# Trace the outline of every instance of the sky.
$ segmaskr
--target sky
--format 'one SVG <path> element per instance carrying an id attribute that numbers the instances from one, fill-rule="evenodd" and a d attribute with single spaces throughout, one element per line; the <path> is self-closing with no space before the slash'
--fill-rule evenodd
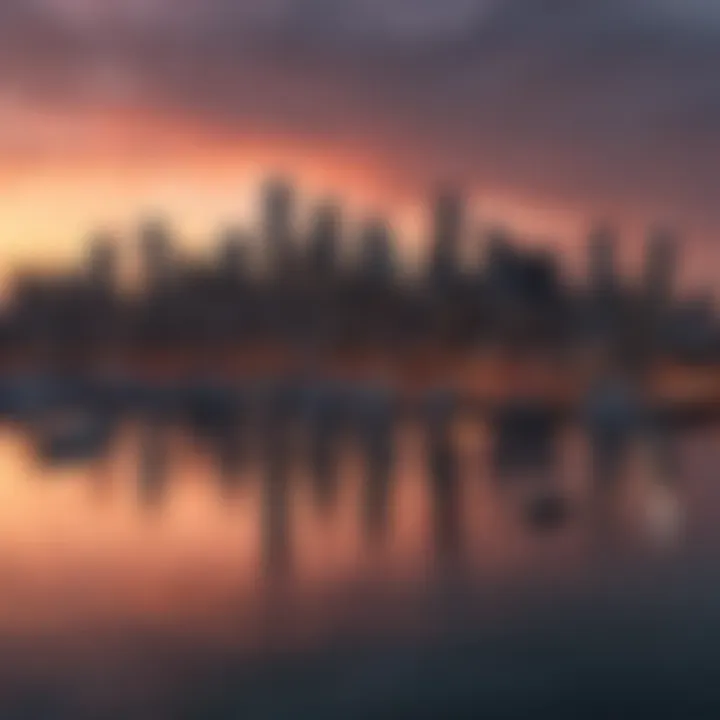
<path id="1" fill-rule="evenodd" d="M 700 282 L 713 283 L 720 215 L 720 82 L 720 5 L 712 0 L 245 0 L 1 0 L 0 19 L 0 270 L 23 260 L 51 262 L 74 256 L 89 231 L 101 226 L 116 229 L 130 244 L 130 230 L 142 214 L 163 212 L 188 242 L 200 245 L 221 222 L 251 222 L 256 186 L 265 175 L 282 173 L 295 178 L 309 199 L 335 193 L 359 212 L 385 212 L 397 221 L 409 250 L 419 247 L 423 204 L 439 185 L 461 186 L 477 202 L 478 218 L 510 225 L 535 238 L 556 238 L 569 253 L 579 253 L 589 224 L 606 217 L 624 230 L 628 249 L 635 246 L 645 228 L 656 223 L 672 225 L 687 239 L 689 272 Z"/>

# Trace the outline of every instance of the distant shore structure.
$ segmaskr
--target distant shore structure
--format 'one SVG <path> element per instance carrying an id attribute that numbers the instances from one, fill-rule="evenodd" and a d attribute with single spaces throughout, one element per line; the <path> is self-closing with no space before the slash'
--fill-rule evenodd
<path id="1" fill-rule="evenodd" d="M 557 253 L 525 245 L 509 232 L 489 227 L 478 233 L 485 248 L 482 263 L 462 261 L 462 247 L 478 235 L 469 222 L 465 199 L 455 188 L 440 188 L 430 207 L 427 232 L 429 248 L 423 273 L 409 279 L 401 270 L 393 229 L 383 217 L 370 217 L 351 230 L 344 224 L 341 204 L 326 200 L 317 204 L 302 227 L 298 226 L 295 188 L 285 180 L 273 178 L 261 187 L 259 229 L 228 227 L 217 235 L 213 255 L 194 258 L 181 253 L 169 224 L 163 218 L 150 218 L 141 224 L 137 240 L 139 288 L 129 295 L 119 281 L 120 243 L 108 233 L 97 233 L 89 244 L 84 267 L 69 273 L 44 274 L 16 273 L 10 298 L 0 309 L 0 353 L 6 364 L 14 358 L 31 358 L 40 364 L 112 356 L 117 358 L 186 357 L 206 367 L 266 353 L 337 363 L 388 363 L 394 368 L 432 362 L 450 375 L 462 376 L 457 364 L 491 351 L 511 357 L 538 357 L 583 364 L 588 356 L 613 357 L 639 373 L 656 364 L 720 365 L 720 327 L 712 298 L 700 294 L 679 298 L 676 289 L 681 246 L 675 233 L 661 227 L 648 232 L 642 270 L 632 279 L 618 272 L 618 233 L 608 224 L 600 224 L 588 235 L 586 281 L 579 283 L 566 277 Z M 266 260 L 259 274 L 250 258 L 259 252 Z M 350 260 L 341 251 L 349 244 L 359 247 Z"/>

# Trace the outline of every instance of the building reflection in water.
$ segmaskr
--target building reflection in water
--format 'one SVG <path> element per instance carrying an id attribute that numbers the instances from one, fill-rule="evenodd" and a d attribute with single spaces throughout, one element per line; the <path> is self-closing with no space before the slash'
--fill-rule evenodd
<path id="1" fill-rule="evenodd" d="M 617 548 L 627 540 L 623 536 L 628 529 L 635 528 L 655 545 L 669 547 L 679 540 L 683 516 L 681 493 L 682 475 L 678 446 L 682 439 L 683 434 L 656 418 L 626 418 L 622 422 L 590 427 L 587 435 L 588 457 L 587 472 L 590 478 L 591 495 L 588 499 L 590 515 L 594 519 L 598 534 L 610 547 Z"/>
<path id="2" fill-rule="evenodd" d="M 678 547 L 686 480 L 693 482 L 687 498 L 707 507 L 708 521 L 717 522 L 710 472 L 686 478 L 684 437 L 664 426 L 647 427 L 621 444 L 598 445 L 578 427 L 571 433 L 542 421 L 538 437 L 526 428 L 533 423 L 486 424 L 460 418 L 452 400 L 442 395 L 431 402 L 421 422 L 402 423 L 385 400 L 359 412 L 337 442 L 317 432 L 336 455 L 332 464 L 303 467 L 312 452 L 296 453 L 297 427 L 280 411 L 256 433 L 262 443 L 234 467 L 232 434 L 214 440 L 218 455 L 196 451 L 185 430 L 158 419 L 123 428 L 106 461 L 113 477 L 106 503 L 97 503 L 83 489 L 95 480 L 95 467 L 49 468 L 29 448 L 18 428 L 0 428 L 0 456 L 6 481 L 0 485 L 0 529 L 6 558 L 0 567 L 7 582 L 0 603 L 0 630 L 35 638 L 38 628 L 69 629 L 68 636 L 84 640 L 97 630 L 97 648 L 109 653 L 101 629 L 117 636 L 141 627 L 157 638 L 178 632 L 193 650 L 215 643 L 249 654 L 310 648 L 335 639 L 385 637 L 446 628 L 459 636 L 479 618 L 496 629 L 496 610 L 514 612 L 513 603 L 521 594 L 529 600 L 523 623 L 550 596 L 551 602 L 612 575 L 629 595 L 646 565 L 648 540 Z M 334 466 L 335 499 L 318 512 L 316 488 L 300 483 L 303 476 Z M 691 445 L 693 461 L 711 467 L 717 460 L 717 437 L 705 434 Z M 469 449 L 483 443 L 486 432 L 495 443 L 489 462 Z M 352 466 L 347 440 L 361 449 L 361 463 Z M 238 483 L 233 503 L 226 502 L 220 487 Z M 598 474 L 593 467 L 608 446 L 613 452 Z M 601 535 L 603 554 L 585 539 L 589 533 Z M 631 532 L 622 533 L 615 517 L 632 522 Z M 608 514 L 589 515 L 602 499 Z M 146 505 L 156 510 L 147 522 Z M 663 599 L 663 585 L 652 597 Z M 360 484 L 353 469 L 361 467 Z M 435 560 L 428 574 L 428 556 Z"/>
<path id="3" fill-rule="evenodd" d="M 337 499 L 339 479 L 339 459 L 347 440 L 346 419 L 342 401 L 338 393 L 331 388 L 324 388 L 317 391 L 310 399 L 307 410 L 309 415 L 306 435 L 308 454 L 308 461 L 312 477 L 313 497 L 318 508 L 325 516 L 331 513 Z"/>
<path id="4" fill-rule="evenodd" d="M 211 442 L 211 451 L 218 471 L 222 492 L 225 497 L 234 495 L 238 488 L 242 475 L 246 439 L 243 435 L 241 424 L 239 420 L 234 420 L 216 433 Z"/>
<path id="5" fill-rule="evenodd" d="M 631 509 L 631 521 L 654 539 L 666 544 L 676 540 L 682 527 L 681 485 L 676 433 L 658 423 L 623 437 L 563 432 L 552 420 L 527 409 L 514 409 L 488 426 L 493 444 L 489 468 L 469 461 L 470 453 L 462 453 L 457 439 L 468 431 L 467 423 L 459 418 L 452 395 L 439 394 L 429 399 L 421 424 L 412 430 L 421 443 L 413 448 L 397 440 L 406 430 L 393 411 L 392 399 L 382 393 L 370 394 L 356 403 L 351 423 L 339 423 L 339 408 L 328 406 L 301 434 L 283 402 L 269 405 L 266 421 L 258 436 L 261 453 L 249 452 L 248 432 L 235 421 L 211 438 L 210 453 L 202 453 L 209 477 L 213 474 L 217 503 L 224 504 L 227 492 L 243 490 L 229 508 L 257 518 L 257 566 L 270 577 L 286 575 L 307 561 L 307 535 L 317 535 L 332 527 L 344 538 L 329 553 L 343 553 L 347 568 L 399 553 L 398 532 L 411 528 L 417 536 L 409 545 L 415 553 L 432 554 L 441 565 L 468 555 L 472 565 L 484 563 L 473 537 L 488 536 L 487 519 L 509 513 L 510 524 L 493 543 L 499 548 L 516 540 L 528 530 L 561 532 L 571 519 L 605 540 L 619 535 L 622 520 Z M 140 424 L 136 438 L 137 498 L 139 505 L 160 509 L 164 515 L 173 512 L 165 496 L 176 491 L 170 460 L 183 444 L 184 432 L 155 417 Z M 129 453 L 126 445 L 115 442 L 119 449 L 105 458 L 103 474 L 117 478 L 110 487 L 109 504 L 122 490 L 122 478 L 117 475 L 118 453 Z M 183 497 L 190 497 L 204 481 L 202 465 L 193 466 L 192 477 L 183 470 Z M 324 521 L 315 527 L 312 513 L 299 512 L 304 490 L 295 479 L 312 477 L 307 497 Z M 361 480 L 357 496 L 347 461 L 356 454 L 347 452 L 354 446 L 360 453 Z M 579 446 L 587 447 L 586 464 L 568 471 L 565 457 Z M 407 451 L 419 454 L 420 468 L 407 474 Z M 478 488 L 489 482 L 498 492 L 482 493 L 484 507 L 475 506 Z M 574 483 L 574 474 L 587 476 L 587 485 Z M 84 474 L 98 480 L 97 466 Z M 482 429 L 474 423 L 470 433 L 479 436 Z M 298 454 L 298 436 L 306 443 Z"/>
<path id="6" fill-rule="evenodd" d="M 161 419 L 150 419 L 140 426 L 138 486 L 138 497 L 142 505 L 153 507 L 161 506 L 164 500 L 168 482 L 169 461 L 168 456 L 168 428 Z"/>
<path id="7" fill-rule="evenodd" d="M 493 474 L 507 498 L 518 503 L 524 524 L 532 530 L 543 531 L 561 528 L 570 517 L 569 499 L 566 495 L 559 462 L 560 427 L 557 419 L 540 406 L 532 403 L 510 403 L 501 408 L 495 419 L 495 432 L 493 452 Z"/>
<path id="8" fill-rule="evenodd" d="M 667 427 L 657 421 L 646 431 L 640 450 L 640 467 L 636 473 L 641 489 L 641 512 L 649 539 L 657 545 L 668 547 L 674 545 L 679 538 L 683 522 L 683 511 L 679 488 L 679 480 L 681 473 L 676 439 Z"/>
<path id="9" fill-rule="evenodd" d="M 360 446 L 365 468 L 363 510 L 363 524 L 366 542 L 369 548 L 381 547 L 387 535 L 390 511 L 391 484 L 393 477 L 394 445 L 394 420 L 391 396 L 380 390 L 368 392 L 366 396 L 360 399 Z"/>
<path id="10" fill-rule="evenodd" d="M 273 576 L 282 575 L 289 571 L 291 563 L 290 532 L 290 507 L 289 489 L 291 466 L 292 427 L 290 422 L 288 400 L 288 393 L 282 387 L 271 400 L 265 422 L 263 444 L 264 474 L 262 484 L 262 499 L 261 516 L 263 565 L 267 573 Z"/>
<path id="11" fill-rule="evenodd" d="M 460 507 L 460 468 L 458 452 L 453 440 L 453 432 L 455 416 L 455 398 L 449 393 L 434 393 L 428 400 L 426 427 L 428 455 L 427 460 L 427 468 L 430 487 L 434 542 L 436 553 L 441 561 L 450 560 L 461 551 Z"/>

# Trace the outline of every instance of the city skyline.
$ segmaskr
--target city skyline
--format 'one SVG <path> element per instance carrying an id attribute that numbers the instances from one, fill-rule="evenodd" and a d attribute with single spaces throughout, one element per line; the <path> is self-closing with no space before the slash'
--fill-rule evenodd
<path id="1" fill-rule="evenodd" d="M 593 224 L 582 239 L 581 268 L 566 265 L 563 250 L 552 238 L 518 232 L 508 226 L 486 220 L 462 188 L 437 184 L 422 213 L 424 219 L 410 234 L 419 251 L 410 259 L 405 249 L 409 235 L 388 216 L 375 212 L 351 213 L 339 193 L 328 193 L 310 202 L 293 182 L 284 176 L 271 176 L 258 185 L 255 194 L 254 222 L 221 224 L 205 238 L 202 248 L 188 247 L 187 239 L 168 216 L 151 213 L 138 220 L 130 233 L 121 233 L 107 225 L 87 234 L 83 252 L 74 266 L 42 272 L 21 264 L 10 269 L 14 278 L 63 276 L 66 271 L 84 274 L 98 285 L 122 290 L 126 261 L 133 260 L 132 286 L 145 291 L 170 281 L 169 273 L 181 273 L 194 267 L 202 267 L 237 278 L 243 276 L 266 282 L 283 282 L 284 272 L 322 274 L 355 272 L 385 263 L 391 283 L 406 278 L 444 278 L 451 283 L 453 274 L 492 273 L 492 267 L 508 249 L 518 257 L 552 258 L 558 282 L 568 281 L 597 292 L 632 283 L 652 293 L 653 283 L 677 291 L 687 242 L 674 228 L 656 223 L 646 226 L 636 262 L 629 268 L 622 251 L 626 238 L 618 227 L 607 220 Z M 705 288 L 695 288 L 691 294 L 706 296 Z"/>
<path id="2" fill-rule="evenodd" d="M 360 259 L 367 224 L 381 223 L 387 228 L 399 269 L 414 276 L 421 275 L 435 260 L 438 221 L 436 204 L 445 200 L 460 203 L 461 227 L 449 231 L 456 235 L 453 251 L 459 265 L 469 269 L 485 263 L 493 236 L 501 234 L 524 252 L 552 252 L 569 279 L 582 282 L 587 278 L 590 247 L 596 234 L 602 231 L 613 236 L 614 271 L 626 281 L 643 281 L 648 244 L 654 234 L 669 234 L 682 244 L 683 261 L 674 268 L 674 281 L 684 293 L 715 296 L 714 283 L 705 278 L 696 278 L 687 272 L 688 256 L 692 257 L 692 246 L 682 228 L 661 223 L 655 218 L 629 232 L 612 217 L 598 216 L 577 224 L 577 231 L 572 236 L 573 248 L 568 248 L 562 236 L 542 231 L 543 223 L 514 224 L 488 211 L 482 198 L 457 185 L 435 181 L 421 200 L 414 203 L 410 213 L 383 212 L 379 205 L 355 203 L 340 187 L 312 193 L 291 174 L 264 174 L 247 192 L 245 213 L 214 217 L 207 230 L 191 232 L 172 214 L 155 209 L 115 222 L 107 221 L 88 226 L 75 237 L 77 248 L 58 264 L 52 255 L 34 260 L 20 256 L 0 270 L 5 279 L 0 297 L 5 296 L 12 290 L 12 277 L 26 273 L 46 275 L 72 271 L 88 261 L 88 253 L 99 243 L 111 243 L 119 259 L 118 268 L 124 282 L 135 285 L 142 279 L 142 235 L 148 227 L 160 228 L 172 244 L 178 263 L 223 261 L 219 255 L 231 237 L 242 246 L 246 262 L 256 270 L 267 263 L 269 249 L 275 241 L 268 236 L 267 193 L 273 187 L 285 188 L 289 194 L 289 242 L 303 252 L 323 212 L 337 214 L 340 253 L 345 264 Z"/>
<path id="3" fill-rule="evenodd" d="M 0 14 L 0 44 L 5 71 L 0 77 L 1 235 L 0 276 L 15 262 L 66 262 L 76 256 L 85 233 L 98 223 L 122 223 L 154 208 L 176 219 L 183 232 L 197 239 L 226 218 L 245 219 L 253 184 L 268 171 L 289 172 L 314 193 L 338 186 L 349 200 L 409 217 L 438 177 L 459 183 L 484 201 L 486 214 L 514 226 L 556 236 L 570 254 L 576 250 L 581 231 L 597 218 L 612 217 L 630 238 L 655 219 L 682 228 L 688 247 L 687 271 L 696 281 L 715 282 L 719 220 L 712 189 L 718 185 L 715 69 L 720 25 L 708 3 L 635 0 L 572 3 L 531 0 L 453 0 L 440 8 L 397 0 L 381 4 L 348 0 L 333 7 L 321 2 L 185 1 L 172 9 L 164 0 L 136 4 L 71 0 L 7 0 Z"/>
<path id="4" fill-rule="evenodd" d="M 422 265 L 429 250 L 427 201 L 442 183 L 428 182 L 425 189 L 404 202 L 392 203 L 392 194 L 382 189 L 353 191 L 353 182 L 332 185 L 333 173 L 315 175 L 326 179 L 313 181 L 313 174 L 258 172 L 245 175 L 226 170 L 219 175 L 225 179 L 202 188 L 202 174 L 194 176 L 191 168 L 179 166 L 179 176 L 189 180 L 187 185 L 163 182 L 157 187 L 142 184 L 128 204 L 112 190 L 114 182 L 96 181 L 79 194 L 91 199 L 95 190 L 105 194 L 96 207 L 73 216 L 66 225 L 61 220 L 51 228 L 40 228 L 38 224 L 74 211 L 71 200 L 61 190 L 46 200 L 48 212 L 38 213 L 31 201 L 13 202 L 13 187 L 7 196 L 7 212 L 0 213 L 0 222 L 9 218 L 14 226 L 5 235 L 9 241 L 0 248 L 0 297 L 7 292 L 9 278 L 20 268 L 49 271 L 61 268 L 68 270 L 82 259 L 86 245 L 99 232 L 113 235 L 126 252 L 131 252 L 140 225 L 147 220 L 161 219 L 167 223 L 182 251 L 198 256 L 212 252 L 218 236 L 228 229 L 241 229 L 253 236 L 261 224 L 257 190 L 268 177 L 288 179 L 295 185 L 302 226 L 310 221 L 314 207 L 330 200 L 342 205 L 351 226 L 361 224 L 368 216 L 384 217 L 395 230 L 400 256 L 412 266 Z M 563 257 L 563 264 L 575 275 L 584 271 L 587 237 L 597 226 L 608 225 L 621 237 L 617 260 L 624 273 L 635 273 L 641 265 L 647 233 L 659 225 L 671 228 L 683 236 L 684 260 L 678 280 L 685 290 L 713 290 L 720 279 L 718 274 L 720 247 L 708 245 L 684 225 L 668 222 L 662 211 L 632 219 L 610 212 L 574 212 L 530 202 L 515 202 L 511 198 L 461 186 L 474 219 L 470 226 L 477 236 L 500 227 L 529 247 L 551 247 Z"/>
<path id="5" fill-rule="evenodd" d="M 552 246 L 531 246 L 501 228 L 476 229 L 464 194 L 452 186 L 438 189 L 426 208 L 425 249 L 423 263 L 410 269 L 400 259 L 397 230 L 382 217 L 370 215 L 357 224 L 347 225 L 340 201 L 320 201 L 299 224 L 296 189 L 289 182 L 273 177 L 259 187 L 258 223 L 254 229 L 235 227 L 215 235 L 210 251 L 201 255 L 184 253 L 171 226 L 161 219 L 148 220 L 136 230 L 133 248 L 121 248 L 111 234 L 101 233 L 87 246 L 84 259 L 69 272 L 36 273 L 18 270 L 0 315 L 3 361 L 50 368 L 56 365 L 90 370 L 108 361 L 137 371 L 153 365 L 159 353 L 179 369 L 204 366 L 208 371 L 246 376 L 258 372 L 260 361 L 292 373 L 311 366 L 321 373 L 372 373 L 377 361 L 403 386 L 430 380 L 477 384 L 469 374 L 472 367 L 487 380 L 493 376 L 472 365 L 485 352 L 499 349 L 512 355 L 570 361 L 583 376 L 587 369 L 581 353 L 620 362 L 628 373 L 647 373 L 665 362 L 716 367 L 720 345 L 720 328 L 714 294 L 697 287 L 688 292 L 677 285 L 684 260 L 683 239 L 670 229 L 652 225 L 646 231 L 641 260 L 630 275 L 621 263 L 622 237 L 608 225 L 599 225 L 586 237 L 582 272 L 570 274 L 561 251 Z M 134 264 L 133 282 L 127 283 L 120 269 L 129 258 Z M 464 372 L 452 366 L 461 357 L 471 362 Z M 418 375 L 413 368 L 419 356 L 427 366 Z"/>
<path id="6" fill-rule="evenodd" d="M 711 683 L 720 639 L 720 585 L 712 581 L 720 544 L 717 474 L 720 416 L 720 0 L 0 0 L 0 577 L 0 720 L 25 720 L 431 718 L 720 718 L 720 685 Z"/>

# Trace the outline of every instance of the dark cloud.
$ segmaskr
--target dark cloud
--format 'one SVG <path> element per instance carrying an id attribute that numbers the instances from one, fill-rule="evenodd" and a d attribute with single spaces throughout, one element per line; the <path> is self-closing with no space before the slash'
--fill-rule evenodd
<path id="1" fill-rule="evenodd" d="M 585 203 L 663 213 L 707 227 L 720 225 L 720 211 L 710 189 L 720 185 L 720 85 L 715 77 L 720 63 L 720 15 L 713 4 L 694 0 L 402 0 L 151 0 L 141 3 L 107 2 L 101 15 L 75 0 L 4 0 L 0 7 L 0 87 L 37 101 L 71 104 L 116 103 L 201 120 L 211 132 L 239 133 L 250 128 L 348 145 L 379 157 L 405 183 L 425 182 L 445 175 L 563 203 Z"/>

